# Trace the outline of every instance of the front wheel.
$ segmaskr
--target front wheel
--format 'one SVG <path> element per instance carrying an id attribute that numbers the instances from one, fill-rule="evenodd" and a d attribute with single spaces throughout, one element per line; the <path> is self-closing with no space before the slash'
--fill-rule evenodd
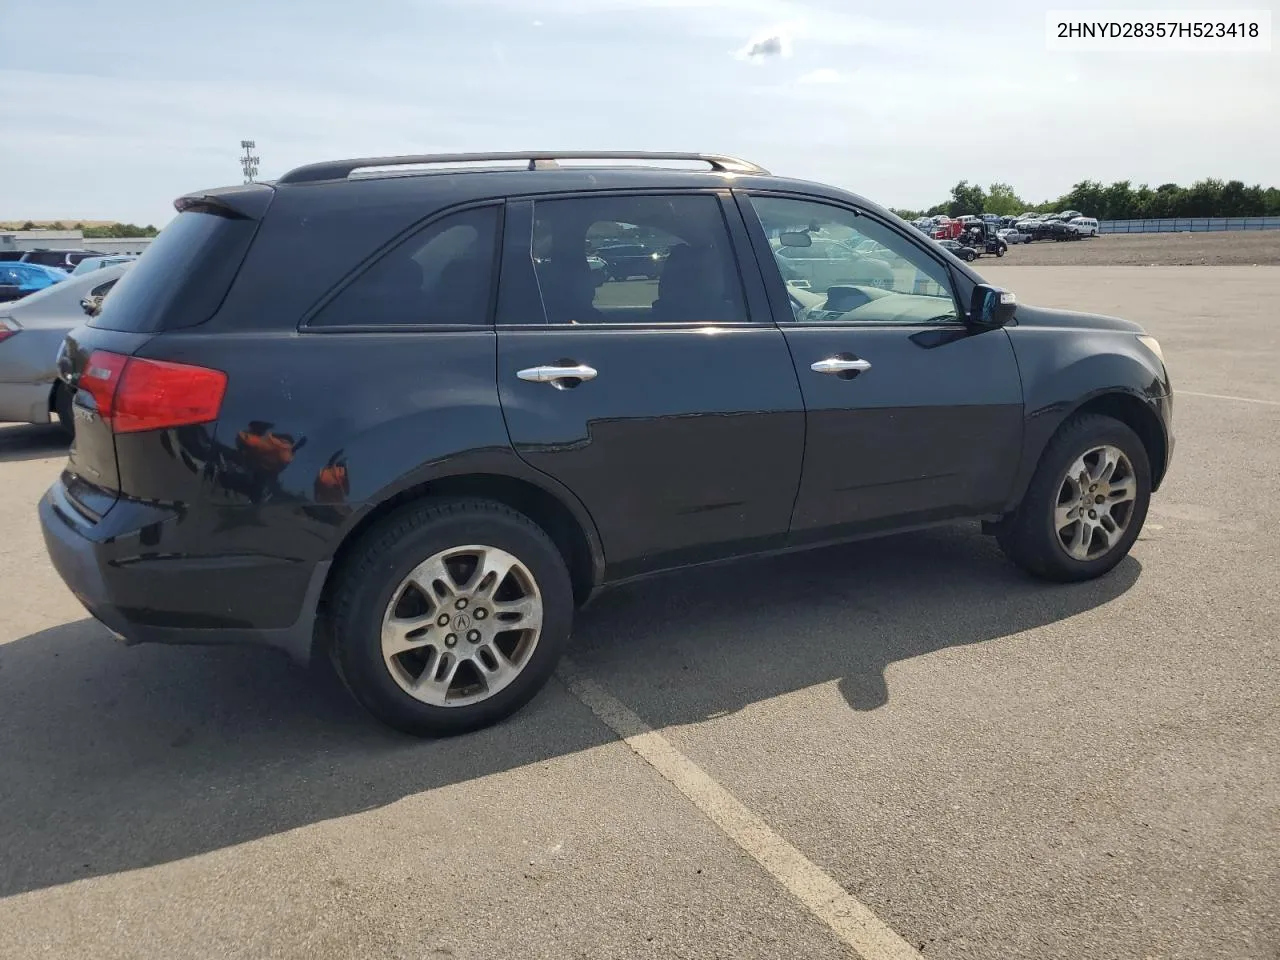
<path id="1" fill-rule="evenodd" d="M 998 535 L 999 544 L 1009 558 L 1037 576 L 1058 581 L 1090 580 L 1109 571 L 1128 554 L 1145 521 L 1151 494 L 1151 474 L 1148 456 L 1139 436 L 1128 425 L 1107 416 L 1088 414 L 1072 417 L 1062 426 L 1047 447 L 1019 507 Z"/>
<path id="2" fill-rule="evenodd" d="M 996 250 L 996 254 L 998 258 L 1005 256 L 1006 248 L 1003 246 L 998 246 Z"/>
<path id="3" fill-rule="evenodd" d="M 364 536 L 340 572 L 331 618 L 334 665 L 357 700 L 376 717 L 394 728 L 419 736 L 452 735 L 490 725 L 516 712 L 538 692 L 550 675 L 570 636 L 573 612 L 572 586 L 563 558 L 547 534 L 527 517 L 501 504 L 477 499 L 414 503 L 389 516 Z"/>

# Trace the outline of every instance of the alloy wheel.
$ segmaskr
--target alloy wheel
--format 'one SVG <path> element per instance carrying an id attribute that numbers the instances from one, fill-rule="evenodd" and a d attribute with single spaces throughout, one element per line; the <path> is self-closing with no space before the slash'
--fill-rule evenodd
<path id="1" fill-rule="evenodd" d="M 1061 483 L 1054 512 L 1054 525 L 1059 546 L 1073 559 L 1081 562 L 1097 560 L 1112 551 L 1123 538 L 1134 512 L 1137 494 L 1137 478 L 1129 458 L 1116 446 L 1104 445 L 1088 450 L 1071 465 Z"/>
<path id="2" fill-rule="evenodd" d="M 392 677 L 407 694 L 424 703 L 445 707 L 466 706 L 488 699 L 512 683 L 527 665 L 540 639 L 544 608 L 540 591 L 530 569 L 512 554 L 491 546 L 469 545 L 438 552 L 415 567 L 398 585 L 384 613 L 381 631 L 382 656 Z"/>

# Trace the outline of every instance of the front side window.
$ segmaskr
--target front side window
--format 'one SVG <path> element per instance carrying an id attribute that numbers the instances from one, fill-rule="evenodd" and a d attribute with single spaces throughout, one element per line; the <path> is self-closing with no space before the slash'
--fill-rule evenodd
<path id="1" fill-rule="evenodd" d="M 605 196 L 539 201 L 535 204 L 531 255 L 548 323 L 557 324 L 642 323 L 727 323 L 748 321 L 742 286 L 718 198 L 708 195 L 679 196 Z"/>
<path id="2" fill-rule="evenodd" d="M 484 325 L 489 323 L 498 227 L 498 208 L 490 206 L 455 212 L 432 223 L 392 248 L 346 286 L 309 321 L 311 326 L 369 326 Z"/>
<path id="3" fill-rule="evenodd" d="M 846 209 L 812 201 L 773 197 L 754 197 L 750 200 L 761 222 L 790 300 L 796 322 L 868 322 L 917 324 L 955 322 L 959 317 L 947 268 L 884 224 Z"/>

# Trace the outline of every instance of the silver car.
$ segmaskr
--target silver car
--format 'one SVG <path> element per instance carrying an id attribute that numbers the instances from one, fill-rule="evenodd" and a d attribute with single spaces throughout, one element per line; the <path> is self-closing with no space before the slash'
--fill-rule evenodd
<path id="1" fill-rule="evenodd" d="M 106 267 L 128 262 L 137 259 L 136 255 L 103 255 L 105 256 L 88 257 L 80 261 L 71 272 L 71 276 L 80 276 Z"/>
<path id="2" fill-rule="evenodd" d="M 57 353 L 66 334 L 86 320 L 86 313 L 94 308 L 133 263 L 124 263 L 68 279 L 13 302 L 0 304 L 0 421 L 50 423 L 52 414 L 57 413 L 59 422 L 68 434 L 73 432 L 70 414 L 70 396 L 60 387 L 56 374 Z"/>

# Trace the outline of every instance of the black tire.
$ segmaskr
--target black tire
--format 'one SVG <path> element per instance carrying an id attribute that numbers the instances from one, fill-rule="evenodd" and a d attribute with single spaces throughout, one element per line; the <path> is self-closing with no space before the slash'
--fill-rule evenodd
<path id="1" fill-rule="evenodd" d="M 428 500 L 409 504 L 388 516 L 364 534 L 340 570 L 330 609 L 331 655 L 338 673 L 355 698 L 374 716 L 391 727 L 416 736 L 449 736 L 485 727 L 510 716 L 532 699 L 550 676 L 570 637 L 574 610 L 572 585 L 563 557 L 546 533 L 523 514 L 491 500 Z M 393 678 L 380 650 L 382 616 L 400 584 L 418 564 L 440 551 L 473 543 L 508 551 L 530 570 L 543 600 L 542 633 L 522 670 L 509 685 L 486 699 L 464 706 L 435 706 L 409 695 Z"/>
<path id="2" fill-rule="evenodd" d="M 1071 418 L 1061 426 L 1046 448 L 1019 507 L 1004 523 L 997 534 L 999 545 L 1008 557 L 1033 575 L 1054 581 L 1071 582 L 1093 579 L 1111 570 L 1129 553 L 1141 530 L 1148 510 L 1151 492 L 1151 473 L 1148 455 L 1140 438 L 1129 426 L 1110 417 L 1096 414 L 1081 414 Z M 1068 555 L 1059 542 L 1053 519 L 1062 482 L 1072 463 L 1091 449 L 1104 444 L 1115 446 L 1128 458 L 1133 467 L 1136 483 L 1135 501 L 1124 533 L 1110 551 L 1092 560 L 1079 560 Z"/>
<path id="3" fill-rule="evenodd" d="M 1002 245 L 997 247 L 996 252 L 997 257 L 1003 257 L 1006 251 L 1006 247 Z"/>
<path id="4" fill-rule="evenodd" d="M 72 405 L 72 395 L 70 391 L 63 383 L 59 382 L 54 388 L 52 407 L 58 419 L 59 428 L 68 440 L 74 440 L 74 417 Z"/>

